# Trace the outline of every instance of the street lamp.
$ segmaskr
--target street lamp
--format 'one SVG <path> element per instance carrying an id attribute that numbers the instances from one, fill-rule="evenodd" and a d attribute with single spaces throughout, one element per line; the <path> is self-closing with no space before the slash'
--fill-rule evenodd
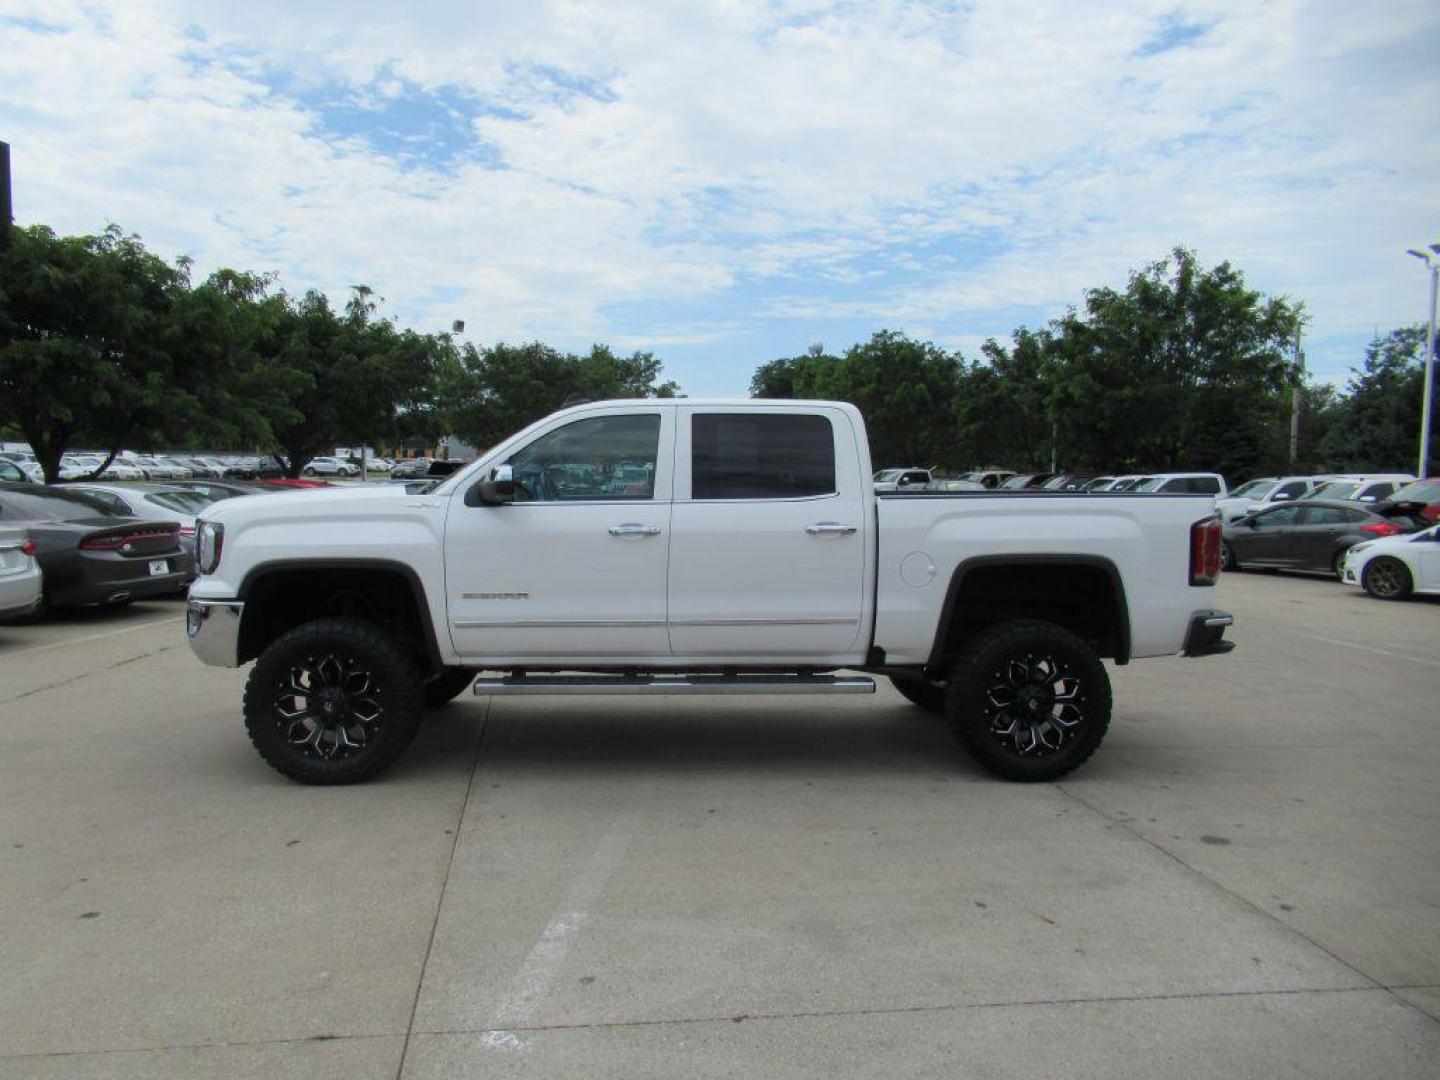
<path id="1" fill-rule="evenodd" d="M 1428 252 L 1410 248 L 1406 253 L 1422 260 L 1430 271 L 1431 282 L 1428 332 L 1426 337 L 1421 426 L 1418 461 L 1417 478 L 1424 479 L 1427 475 L 1432 400 L 1433 368 L 1436 340 L 1437 298 L 1440 294 L 1440 242 L 1428 245 Z"/>

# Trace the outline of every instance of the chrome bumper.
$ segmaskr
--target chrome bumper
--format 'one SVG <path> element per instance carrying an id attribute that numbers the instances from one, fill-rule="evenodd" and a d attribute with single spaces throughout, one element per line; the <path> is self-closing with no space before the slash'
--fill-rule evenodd
<path id="1" fill-rule="evenodd" d="M 190 599 L 187 610 L 187 635 L 191 649 L 202 662 L 212 666 L 239 667 L 239 634 L 244 603 L 236 600 L 204 600 Z"/>

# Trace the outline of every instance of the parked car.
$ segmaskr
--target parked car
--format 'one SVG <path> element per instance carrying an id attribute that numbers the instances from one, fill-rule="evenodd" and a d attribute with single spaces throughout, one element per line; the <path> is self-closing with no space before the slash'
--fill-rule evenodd
<path id="1" fill-rule="evenodd" d="M 1118 476 L 1097 478 L 1085 490 L 1095 493 L 1118 493 L 1131 490 L 1137 485 L 1148 478 L 1147 474 L 1123 474 Z"/>
<path id="2" fill-rule="evenodd" d="M 25 528 L 17 525 L 0 525 L 0 619 L 20 618 L 29 615 L 39 607 L 43 593 L 42 571 L 35 557 L 36 547 Z"/>
<path id="3" fill-rule="evenodd" d="M 1055 491 L 1079 491 L 1086 490 L 1086 486 L 1095 478 L 1094 474 L 1080 473 L 1062 473 L 1052 477 L 1042 485 L 1042 490 Z"/>
<path id="4" fill-rule="evenodd" d="M 1440 477 L 1432 477 L 1421 480 L 1417 480 L 1399 489 L 1387 500 L 1376 508 L 1383 513 L 1397 512 L 1413 514 L 1426 522 L 1440 522 Z"/>
<path id="5" fill-rule="evenodd" d="M 422 457 L 417 458 L 405 459 L 396 462 L 392 465 L 391 474 L 392 479 L 414 478 L 424 475 L 430 459 Z"/>
<path id="6" fill-rule="evenodd" d="M 1315 498 L 1345 500 L 1367 503 L 1379 503 L 1391 497 L 1395 491 L 1414 480 L 1411 474 L 1363 474 L 1338 476 L 1325 480 L 1316 487 L 1308 497 Z"/>
<path id="7" fill-rule="evenodd" d="M 1340 579 L 1346 552 L 1356 544 L 1410 531 L 1416 526 L 1411 519 L 1390 519 L 1361 504 L 1331 500 L 1308 499 L 1260 510 L 1224 524 L 1222 532 L 1222 563 L 1227 570 L 1263 567 L 1329 573 Z"/>
<path id="8" fill-rule="evenodd" d="M 1130 489 L 1139 493 L 1193 494 L 1214 495 L 1217 499 L 1226 495 L 1228 489 L 1224 478 L 1218 474 L 1207 472 L 1172 472 L 1151 474 Z"/>
<path id="9" fill-rule="evenodd" d="M 0 480 L 19 483 L 31 483 L 35 482 L 26 470 L 22 468 L 21 464 L 6 458 L 0 458 Z"/>
<path id="10" fill-rule="evenodd" d="M 1039 489 L 1056 474 L 1052 473 L 1018 473 L 1006 480 L 1000 485 L 1000 489 L 1009 491 L 1031 489 Z"/>
<path id="11" fill-rule="evenodd" d="M 16 466 L 25 477 L 35 483 L 44 483 L 43 469 L 33 454 L 25 451 L 7 451 L 0 453 L 0 460 L 8 461 Z M 7 470 L 1 478 L 9 479 L 14 477 L 9 475 Z"/>
<path id="12" fill-rule="evenodd" d="M 196 517 L 215 500 L 199 492 L 175 486 L 144 483 L 117 485 L 75 483 L 66 486 L 64 490 L 88 495 L 118 512 L 129 516 L 174 522 L 178 527 L 179 543 L 194 562 Z"/>
<path id="13" fill-rule="evenodd" d="M 1342 582 L 1361 586 L 1373 597 L 1389 600 L 1401 600 L 1413 593 L 1435 595 L 1440 594 L 1440 526 L 1431 526 L 1423 531 L 1410 534 L 1395 535 L 1357 544 L 1349 549 L 1342 571 Z"/>
<path id="14" fill-rule="evenodd" d="M 1316 476 L 1273 476 L 1252 479 L 1217 499 L 1216 508 L 1224 520 L 1234 520 L 1245 516 L 1252 511 L 1277 503 L 1297 500 L 1309 496 L 1321 482 Z"/>
<path id="15" fill-rule="evenodd" d="M 121 605 L 138 598 L 182 591 L 192 574 L 192 560 L 180 547 L 177 523 L 170 521 L 145 520 L 118 513 L 99 500 L 62 488 L 0 482 L 0 521 L 25 523 L 44 576 L 44 602 L 52 606 Z"/>
<path id="16" fill-rule="evenodd" d="M 269 485 L 251 482 L 228 480 L 215 480 L 206 478 L 174 482 L 173 487 L 193 491 L 209 498 L 212 502 L 234 497 L 241 497 L 261 494 L 269 491 L 280 490 Z"/>
<path id="17" fill-rule="evenodd" d="M 979 470 L 963 474 L 960 479 L 979 483 L 988 490 L 1000 487 L 1007 480 L 1016 474 L 1012 471 L 1008 470 Z"/>
<path id="18" fill-rule="evenodd" d="M 139 469 L 145 478 L 151 480 L 179 479 L 191 477 L 191 469 L 167 461 L 160 457 L 153 455 L 130 454 L 123 458 L 124 463 Z M 122 460 L 117 456 L 117 462 Z"/>
<path id="19" fill-rule="evenodd" d="M 316 456 L 304 465 L 301 471 L 305 476 L 313 477 L 322 475 L 329 476 L 355 476 L 359 474 L 359 467 L 349 462 L 333 456 Z"/>
<path id="20" fill-rule="evenodd" d="M 931 470 L 914 467 L 901 467 L 879 470 L 874 477 L 874 488 L 875 492 L 918 491 L 928 491 L 934 479 Z"/>

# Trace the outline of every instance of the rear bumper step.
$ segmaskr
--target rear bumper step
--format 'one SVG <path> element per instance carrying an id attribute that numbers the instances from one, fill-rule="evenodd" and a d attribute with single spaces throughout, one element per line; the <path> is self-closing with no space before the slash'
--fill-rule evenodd
<path id="1" fill-rule="evenodd" d="M 1225 612 L 1212 610 L 1197 613 L 1192 616 L 1182 655 L 1188 657 L 1199 657 L 1226 653 L 1234 649 L 1234 642 L 1224 639 L 1225 629 L 1234 624 L 1233 616 Z"/>
<path id="2" fill-rule="evenodd" d="M 535 675 L 476 679 L 473 692 L 478 696 L 604 695 L 786 695 L 809 694 L 870 694 L 875 692 L 875 681 L 865 676 L 742 675 L 656 675 L 630 676 L 562 675 Z"/>

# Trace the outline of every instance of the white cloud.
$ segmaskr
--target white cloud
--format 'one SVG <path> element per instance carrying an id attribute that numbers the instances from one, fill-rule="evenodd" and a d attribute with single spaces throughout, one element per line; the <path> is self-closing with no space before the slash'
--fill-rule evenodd
<path id="1" fill-rule="evenodd" d="M 1180 3 L 1165 24 L 1153 3 L 722 3 L 383 3 L 361 0 L 318 15 L 312 4 L 125 1 L 96 16 L 90 3 L 0 1 L 7 47 L 0 56 L 0 112 L 15 164 L 17 217 L 86 232 L 114 219 L 166 254 L 193 253 L 202 271 L 223 264 L 279 271 L 290 289 L 372 283 L 404 321 L 429 329 L 463 316 L 480 340 L 539 338 L 564 346 L 609 339 L 627 348 L 773 339 L 775 355 L 799 351 L 837 318 L 926 327 L 944 342 L 1008 332 L 1016 309 L 1047 317 L 1182 243 L 1242 267 L 1253 286 L 1308 302 L 1317 342 L 1420 318 L 1424 283 L 1403 248 L 1438 238 L 1433 179 L 1440 164 L 1440 78 L 1430 54 L 1440 15 L 1426 0 L 1398 0 L 1370 10 L 1337 3 Z M 368 143 L 364 129 L 329 129 L 313 95 L 338 94 L 377 112 L 429 91 L 473 103 L 474 147 L 458 147 L 446 165 L 424 164 Z M 1186 45 L 1150 51 L 1164 25 L 1204 29 Z M 741 390 L 759 356 L 707 377 Z"/>

